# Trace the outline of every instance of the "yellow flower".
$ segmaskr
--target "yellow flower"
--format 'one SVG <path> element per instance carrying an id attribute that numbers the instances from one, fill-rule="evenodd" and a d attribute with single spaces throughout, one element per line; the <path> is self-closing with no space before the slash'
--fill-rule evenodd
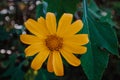
<path id="1" fill-rule="evenodd" d="M 28 19 L 25 23 L 26 28 L 33 34 L 23 34 L 20 36 L 20 40 L 24 43 L 30 45 L 25 50 L 26 56 L 32 56 L 36 54 L 37 54 L 33 60 L 31 64 L 31 67 L 35 70 L 37 70 L 41 68 L 43 63 L 44 63 L 47 58 L 48 58 L 47 65 L 47 70 L 50 72 L 56 72 L 54 73 L 58 76 L 62 76 L 64 75 L 64 71 L 63 64 L 61 56 L 70 64 L 74 66 L 79 66 L 81 63 L 80 59 L 79 59 L 73 54 L 82 54 L 86 53 L 87 49 L 84 45 L 88 43 L 88 35 L 86 34 L 75 34 L 78 32 L 82 29 L 83 25 L 82 21 L 80 20 L 78 20 L 71 24 L 73 16 L 72 14 L 64 13 L 60 19 L 58 25 L 56 23 L 56 18 L 54 14 L 49 12 L 46 15 L 46 19 L 45 19 L 42 17 L 41 17 L 36 21 L 32 19 Z"/>

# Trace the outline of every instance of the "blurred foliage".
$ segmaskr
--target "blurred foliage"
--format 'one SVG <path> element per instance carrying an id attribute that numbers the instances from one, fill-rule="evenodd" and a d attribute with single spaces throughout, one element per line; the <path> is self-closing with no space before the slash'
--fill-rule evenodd
<path id="1" fill-rule="evenodd" d="M 120 78 L 120 55 L 119 57 L 120 49 L 120 37 L 120 1 L 118 0 L 88 0 L 82 0 L 84 1 L 78 0 L 40 0 L 1 0 L 0 7 L 0 80 L 119 80 Z M 21 43 L 19 39 L 20 34 L 29 33 L 25 28 L 24 26 L 24 22 L 29 18 L 37 19 L 41 16 L 45 17 L 46 12 L 49 12 L 47 11 L 53 12 L 57 15 L 57 21 L 63 13 L 72 13 L 74 16 L 74 20 L 76 20 L 82 18 L 83 22 L 84 22 L 84 26 L 83 30 L 78 33 L 88 33 L 90 41 L 88 45 L 87 44 L 88 50 L 86 54 L 82 56 L 78 56 L 82 61 L 82 65 L 78 67 L 75 67 L 71 66 L 64 61 L 65 73 L 66 74 L 62 77 L 58 77 L 53 74 L 54 73 L 49 73 L 46 69 L 46 62 L 39 71 L 35 71 L 30 68 L 30 64 L 33 58 L 34 57 L 26 58 L 25 57 L 24 50 L 26 46 L 26 45 Z"/>

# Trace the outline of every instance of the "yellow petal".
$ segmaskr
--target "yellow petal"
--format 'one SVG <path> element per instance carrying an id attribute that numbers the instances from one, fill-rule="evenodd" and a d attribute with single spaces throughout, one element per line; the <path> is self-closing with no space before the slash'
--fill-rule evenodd
<path id="1" fill-rule="evenodd" d="M 62 55 L 68 63 L 74 66 L 79 66 L 81 63 L 79 59 L 70 52 L 68 51 L 63 50 L 65 49 L 61 49 L 60 51 Z"/>
<path id="2" fill-rule="evenodd" d="M 87 48 L 86 47 L 73 44 L 69 43 L 64 43 L 63 48 L 66 49 L 66 50 L 71 52 L 75 54 L 85 54 L 87 50 Z"/>
<path id="3" fill-rule="evenodd" d="M 69 29 L 70 26 L 72 21 L 73 15 L 72 14 L 64 13 L 60 19 L 59 22 L 57 31 L 57 35 L 62 36 L 64 32 L 68 29 Z"/>
<path id="4" fill-rule="evenodd" d="M 20 34 L 20 39 L 23 43 L 27 44 L 40 43 L 41 43 L 41 39 L 37 37 L 32 35 L 22 34 L 21 36 Z"/>
<path id="5" fill-rule="evenodd" d="M 50 53 L 47 64 L 47 69 L 49 72 L 53 72 L 53 53 Z"/>
<path id="6" fill-rule="evenodd" d="M 38 36 L 42 37 L 42 35 L 38 33 L 40 32 L 37 30 L 29 24 L 26 22 L 24 23 L 26 28 L 32 33 Z"/>
<path id="7" fill-rule="evenodd" d="M 25 23 L 27 29 L 34 34 L 38 36 L 43 36 L 48 34 L 45 33 L 44 26 L 45 25 L 40 24 L 34 20 L 32 19 L 28 19 Z M 27 26 L 28 25 L 30 26 Z"/>
<path id="8" fill-rule="evenodd" d="M 41 27 L 45 34 L 49 34 L 49 32 L 47 28 L 45 19 L 43 17 L 39 17 L 41 18 L 38 18 L 38 22 L 40 26 L 41 24 Z"/>
<path id="9" fill-rule="evenodd" d="M 46 24 L 48 29 L 51 34 L 55 34 L 56 32 L 56 18 L 54 14 L 49 12 L 46 14 Z"/>
<path id="10" fill-rule="evenodd" d="M 53 69 L 56 75 L 59 76 L 63 76 L 64 74 L 64 72 L 62 60 L 59 52 L 58 51 L 54 51 L 53 54 Z"/>
<path id="11" fill-rule="evenodd" d="M 88 35 L 89 34 L 79 34 L 70 36 L 66 37 L 68 36 L 64 37 L 64 43 L 69 43 L 67 44 L 71 43 L 69 44 L 73 43 L 72 44 L 80 45 L 84 45 L 88 43 L 89 42 Z"/>
<path id="12" fill-rule="evenodd" d="M 74 34 L 78 32 L 82 29 L 83 25 L 82 21 L 80 20 L 78 20 L 73 23 L 71 25 L 68 29 L 68 30 L 63 34 L 68 35 Z"/>
<path id="13" fill-rule="evenodd" d="M 25 50 L 26 58 L 28 56 L 32 56 L 41 51 L 41 50 L 45 48 L 46 47 L 42 45 L 44 44 L 37 43 L 35 44 L 33 44 L 27 47 Z"/>
<path id="14" fill-rule="evenodd" d="M 43 63 L 44 63 L 48 56 L 50 52 L 49 50 L 44 50 L 42 51 L 36 55 L 36 56 L 33 60 L 31 64 L 31 67 L 35 70 L 37 70 L 41 68 Z"/>

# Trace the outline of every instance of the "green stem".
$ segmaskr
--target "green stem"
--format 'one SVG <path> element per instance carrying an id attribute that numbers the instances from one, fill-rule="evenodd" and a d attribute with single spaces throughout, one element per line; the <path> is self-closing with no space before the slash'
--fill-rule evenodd
<path id="1" fill-rule="evenodd" d="M 88 16 L 87 12 L 88 14 L 87 2 L 87 0 L 83 0 L 83 15 L 84 19 L 87 19 L 87 14 Z"/>
<path id="2" fill-rule="evenodd" d="M 82 3 L 83 1 L 83 18 L 84 26 L 87 26 L 85 27 L 83 28 L 87 30 L 84 31 L 89 34 L 88 19 L 88 9 L 87 4 L 87 0 L 83 0 Z"/>

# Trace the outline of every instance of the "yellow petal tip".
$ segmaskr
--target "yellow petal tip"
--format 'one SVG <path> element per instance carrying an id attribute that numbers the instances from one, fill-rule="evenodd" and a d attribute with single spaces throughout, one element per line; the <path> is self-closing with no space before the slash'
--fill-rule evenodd
<path id="1" fill-rule="evenodd" d="M 55 73 L 56 76 L 64 76 L 64 73 L 57 74 Z"/>

